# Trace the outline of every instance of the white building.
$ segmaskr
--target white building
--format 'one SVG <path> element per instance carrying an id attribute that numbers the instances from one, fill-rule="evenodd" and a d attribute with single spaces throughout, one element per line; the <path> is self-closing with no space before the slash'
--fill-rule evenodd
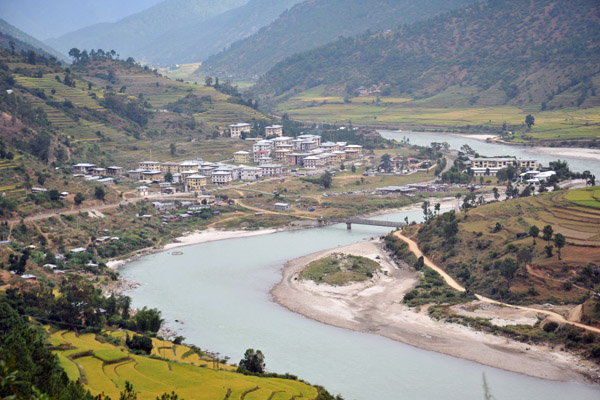
<path id="1" fill-rule="evenodd" d="M 226 185 L 233 181 L 233 178 L 231 172 L 227 171 L 214 171 L 211 176 L 211 180 L 213 184 L 222 185 Z"/>
<path id="2" fill-rule="evenodd" d="M 251 129 L 251 125 L 247 123 L 238 123 L 229 126 L 230 130 L 230 134 L 232 138 L 239 138 L 241 137 L 243 132 L 248 133 L 250 133 Z"/>
<path id="3" fill-rule="evenodd" d="M 277 177 L 282 176 L 285 170 L 285 168 L 280 165 L 276 164 L 265 164 L 258 167 L 262 170 L 262 176 L 267 177 Z"/>
<path id="4" fill-rule="evenodd" d="M 241 177 L 240 175 L 241 180 L 250 181 L 254 181 L 259 179 L 262 175 L 262 169 L 257 167 L 242 167 L 241 172 Z"/>
<path id="5" fill-rule="evenodd" d="M 265 128 L 266 134 L 267 137 L 272 136 L 276 136 L 280 137 L 283 136 L 283 126 L 279 125 L 271 125 L 273 126 L 268 126 Z"/>

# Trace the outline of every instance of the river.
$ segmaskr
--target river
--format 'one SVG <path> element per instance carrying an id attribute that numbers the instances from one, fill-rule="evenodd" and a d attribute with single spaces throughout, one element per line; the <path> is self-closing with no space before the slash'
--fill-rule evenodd
<path id="1" fill-rule="evenodd" d="M 452 149 L 459 150 L 462 145 L 467 144 L 482 156 L 514 156 L 522 159 L 533 158 L 546 167 L 550 161 L 555 161 L 559 159 L 567 161 L 571 170 L 575 172 L 582 172 L 587 170 L 600 179 L 600 154 L 586 154 L 582 153 L 585 159 L 561 155 L 560 152 L 567 149 L 555 148 L 545 148 L 509 145 L 497 143 L 491 143 L 464 135 L 433 133 L 427 133 L 403 131 L 388 131 L 382 130 L 378 132 L 386 139 L 394 139 L 399 141 L 404 138 L 408 139 L 410 144 L 429 147 L 432 142 L 447 142 Z M 547 154 L 551 151 L 557 155 Z"/>
<path id="2" fill-rule="evenodd" d="M 127 293 L 132 299 L 134 307 L 146 306 L 160 308 L 168 325 L 186 337 L 186 341 L 231 357 L 233 362 L 238 362 L 247 348 L 261 349 L 265 355 L 268 369 L 279 373 L 290 372 L 314 384 L 324 385 L 331 393 L 341 393 L 345 399 L 379 400 L 414 399 L 483 399 L 482 373 L 486 374 L 488 384 L 497 400 L 521 399 L 600 399 L 600 387 L 580 384 L 547 381 L 488 367 L 469 361 L 419 349 L 372 334 L 359 333 L 322 324 L 291 312 L 272 301 L 269 291 L 281 278 L 281 268 L 286 261 L 310 253 L 356 242 L 389 232 L 389 228 L 354 225 L 350 231 L 340 225 L 200 244 L 181 248 L 183 255 L 173 255 L 168 252 L 152 254 L 125 265 L 121 270 L 123 278 L 141 283 L 140 287 Z M 406 215 L 411 220 L 421 221 L 422 212 L 387 214 L 378 218 L 403 221 Z M 176 324 L 175 319 L 184 321 Z"/>

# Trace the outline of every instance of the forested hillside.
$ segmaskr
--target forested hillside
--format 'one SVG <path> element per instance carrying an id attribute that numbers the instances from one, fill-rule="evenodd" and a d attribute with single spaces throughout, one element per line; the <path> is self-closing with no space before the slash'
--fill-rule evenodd
<path id="1" fill-rule="evenodd" d="M 370 29 L 376 31 L 387 29 L 395 29 L 404 24 L 426 19 L 441 13 L 473 3 L 473 0 L 377 0 L 373 1 L 351 0 L 309 0 L 297 5 L 283 14 L 271 24 L 250 37 L 235 43 L 228 49 L 206 60 L 200 74 L 204 73 L 245 78 L 263 74 L 278 62 L 295 53 L 311 49 L 336 39 L 340 36 L 353 36 Z"/>
<path id="2" fill-rule="evenodd" d="M 167 35 L 170 30 L 203 22 L 214 16 L 247 3 L 247 0 L 166 0 L 146 10 L 122 19 L 114 23 L 101 23 L 69 33 L 58 38 L 47 40 L 46 43 L 64 53 L 74 47 L 82 49 L 114 49 L 120 54 L 130 56 L 140 60 L 144 58 L 144 49 L 159 43 L 163 40 L 171 41 L 183 40 L 187 37 L 171 37 Z"/>
<path id="3" fill-rule="evenodd" d="M 372 85 L 389 85 L 390 92 L 420 98 L 442 92 L 450 87 L 469 86 L 476 89 L 470 104 L 476 104 L 479 98 L 489 97 L 488 102 L 522 105 L 536 103 L 545 107 L 585 106 L 595 98 L 600 68 L 600 8 L 595 0 L 576 0 L 567 2 L 558 0 L 533 0 L 521 1 L 496 0 L 455 11 L 424 22 L 415 23 L 392 32 L 369 34 L 356 38 L 344 38 L 314 50 L 293 56 L 278 64 L 262 78 L 254 89 L 265 96 L 279 96 L 291 90 L 300 90 L 326 84 L 330 91 L 354 95 L 358 87 Z M 553 102 L 555 96 L 566 91 L 574 91 L 571 104 Z"/>

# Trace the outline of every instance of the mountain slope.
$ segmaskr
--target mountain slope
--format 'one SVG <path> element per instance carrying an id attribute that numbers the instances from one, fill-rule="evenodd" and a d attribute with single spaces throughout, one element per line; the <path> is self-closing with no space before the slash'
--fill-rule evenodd
<path id="1" fill-rule="evenodd" d="M 229 45 L 254 33 L 277 18 L 282 12 L 301 0 L 250 0 L 247 4 L 225 12 L 202 22 L 178 27 L 169 31 L 163 39 L 149 44 L 141 50 L 146 58 L 154 63 L 165 64 L 196 62 L 218 52 Z"/>
<path id="2" fill-rule="evenodd" d="M 442 92 L 452 86 L 471 86 L 477 89 L 477 95 L 473 97 L 473 104 L 488 91 L 505 92 L 495 102 L 516 104 L 551 103 L 555 95 L 574 88 L 580 95 L 573 100 L 577 107 L 591 97 L 595 97 L 594 78 L 600 71 L 600 11 L 595 0 L 577 0 L 566 2 L 555 0 L 532 0 L 522 1 L 494 0 L 449 13 L 426 22 L 416 23 L 396 31 L 350 39 L 342 39 L 317 49 L 291 57 L 275 66 L 255 87 L 257 92 L 269 96 L 278 96 L 292 89 L 304 89 L 324 84 L 334 91 L 351 94 L 361 85 L 389 84 L 393 92 L 425 97 Z"/>
<path id="3" fill-rule="evenodd" d="M 10 42 L 11 38 L 18 39 L 15 41 L 15 48 L 17 51 L 24 50 L 32 50 L 53 56 L 62 61 L 67 61 L 68 59 L 66 55 L 59 52 L 49 46 L 16 28 L 0 18 L 0 34 L 2 34 L 3 38 L 2 42 Z M 4 48 L 10 48 L 10 45 L 6 46 L 3 45 Z"/>
<path id="4" fill-rule="evenodd" d="M 148 9 L 113 23 L 107 23 L 97 24 L 62 36 L 56 39 L 49 39 L 46 43 L 66 53 L 73 47 L 90 50 L 100 48 L 108 50 L 113 49 L 125 57 L 132 56 L 143 60 L 145 54 L 141 50 L 154 43 L 159 43 L 167 32 L 174 28 L 202 22 L 214 16 L 247 3 L 247 0 L 166 0 Z"/>
<path id="5" fill-rule="evenodd" d="M 57 37 L 76 30 L 101 22 L 112 22 L 148 8 L 163 0 L 99 0 L 20 0 L 18 1 L 0 1 L 0 16 L 20 29 L 41 40 Z"/>
<path id="6" fill-rule="evenodd" d="M 255 35 L 233 44 L 229 49 L 206 60 L 201 72 L 219 75 L 231 75 L 239 77 L 250 77 L 254 75 L 261 75 L 287 56 L 325 44 L 341 36 L 353 36 L 369 29 L 375 30 L 394 29 L 403 24 L 425 19 L 443 12 L 458 8 L 474 2 L 473 0 L 374 0 L 366 2 L 362 0 L 309 0 L 297 5 L 268 26 L 262 29 Z"/>

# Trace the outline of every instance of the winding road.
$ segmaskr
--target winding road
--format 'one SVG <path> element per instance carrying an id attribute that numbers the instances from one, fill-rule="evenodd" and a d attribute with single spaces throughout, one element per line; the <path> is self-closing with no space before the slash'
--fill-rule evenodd
<path id="1" fill-rule="evenodd" d="M 521 310 L 544 314 L 552 321 L 563 324 L 567 324 L 581 328 L 593 333 L 600 333 L 600 328 L 591 327 L 577 322 L 570 321 L 558 313 L 551 311 L 528 307 L 513 305 L 487 298 L 478 294 L 475 294 L 478 300 L 488 303 Z M 465 288 L 457 282 L 441 268 L 424 255 L 415 241 L 402 234 L 400 231 L 396 231 L 394 235 L 408 244 L 410 250 L 414 253 L 416 257 L 423 257 L 424 263 L 430 268 L 440 274 L 448 285 L 458 291 L 465 292 Z"/>

